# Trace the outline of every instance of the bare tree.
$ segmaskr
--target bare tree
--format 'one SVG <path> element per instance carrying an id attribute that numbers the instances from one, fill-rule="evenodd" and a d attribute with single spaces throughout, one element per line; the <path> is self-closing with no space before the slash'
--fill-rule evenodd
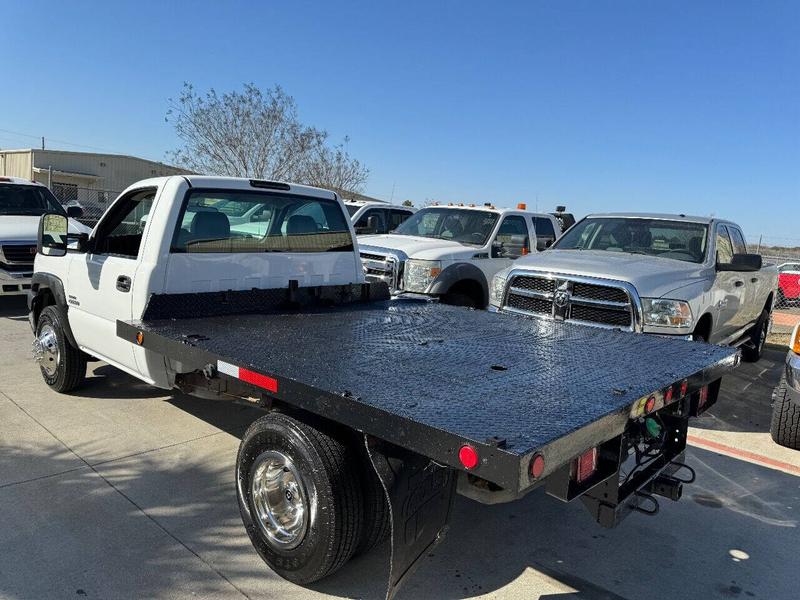
<path id="1" fill-rule="evenodd" d="M 301 123 L 298 118 L 296 102 L 278 85 L 263 92 L 253 84 L 246 84 L 242 92 L 234 91 L 219 95 L 213 88 L 204 95 L 198 93 L 187 82 L 177 100 L 170 99 L 166 120 L 172 123 L 183 146 L 167 154 L 171 161 L 195 172 L 210 174 L 301 182 L 344 191 L 361 191 L 369 172 L 360 162 L 350 157 L 343 145 L 329 147 L 327 132 Z"/>
<path id="2" fill-rule="evenodd" d="M 322 145 L 313 152 L 306 166 L 306 171 L 300 179 L 311 185 L 331 189 L 340 192 L 351 192 L 360 193 L 364 188 L 369 172 L 359 161 L 350 157 L 344 146 L 349 139 L 345 138 L 344 143 L 331 147 Z"/>

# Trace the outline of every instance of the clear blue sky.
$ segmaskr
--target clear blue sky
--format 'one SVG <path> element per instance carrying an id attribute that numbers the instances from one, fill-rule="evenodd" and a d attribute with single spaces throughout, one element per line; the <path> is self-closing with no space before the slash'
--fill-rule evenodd
<path id="1" fill-rule="evenodd" d="M 278 83 L 297 99 L 302 120 L 328 130 L 334 140 L 350 135 L 349 151 L 372 169 L 366 192 L 379 197 L 401 199 L 536 204 L 548 210 L 561 202 L 580 215 L 593 211 L 638 210 L 716 214 L 740 221 L 751 237 L 761 234 L 800 240 L 800 2 L 595 2 L 412 2 L 378 3 L 222 2 L 44 3 L 26 0 L 3 3 L 0 128 L 161 160 L 179 143 L 164 118 L 168 102 L 187 80 L 200 89 L 232 90 L 247 81 L 265 87 Z M 0 131 L 0 148 L 36 145 L 36 140 Z M 51 147 L 74 148 L 51 141 Z"/>

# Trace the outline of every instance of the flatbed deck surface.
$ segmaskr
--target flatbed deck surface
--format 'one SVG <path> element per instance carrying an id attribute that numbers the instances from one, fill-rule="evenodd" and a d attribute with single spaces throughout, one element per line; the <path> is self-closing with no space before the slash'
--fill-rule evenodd
<path id="1" fill-rule="evenodd" d="M 266 374 L 289 379 L 341 397 L 343 401 L 360 403 L 480 443 L 494 436 L 505 441 L 505 451 L 522 456 L 562 436 L 627 407 L 640 398 L 731 358 L 736 350 L 704 344 L 509 315 L 470 310 L 427 302 L 382 301 L 323 309 L 279 310 L 270 313 L 151 321 L 131 324 L 150 335 L 188 344 L 218 358 Z"/>

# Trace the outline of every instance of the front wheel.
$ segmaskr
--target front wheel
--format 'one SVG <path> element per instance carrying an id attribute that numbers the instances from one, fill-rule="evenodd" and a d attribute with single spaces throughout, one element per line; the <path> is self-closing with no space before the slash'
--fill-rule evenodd
<path id="1" fill-rule="evenodd" d="M 42 376 L 47 385 L 56 391 L 63 393 L 71 391 L 77 387 L 84 381 L 86 370 L 86 359 L 84 354 L 78 349 L 71 345 L 65 334 L 64 315 L 57 307 L 52 305 L 45 307 L 42 311 L 37 324 L 36 335 L 33 345 L 34 358 L 39 364 Z"/>
<path id="2" fill-rule="evenodd" d="M 742 348 L 742 357 L 745 362 L 757 362 L 761 357 L 768 337 L 770 321 L 770 313 L 765 308 L 762 312 L 760 317 L 751 331 L 750 336 L 749 345 Z"/>
<path id="3" fill-rule="evenodd" d="M 237 494 L 242 519 L 251 541 L 261 557 L 279 576 L 296 583 L 311 583 L 335 572 L 351 558 L 361 538 L 364 511 L 358 467 L 362 464 L 355 449 L 323 432 L 284 414 L 272 413 L 255 421 L 244 434 L 238 453 L 236 466 Z"/>

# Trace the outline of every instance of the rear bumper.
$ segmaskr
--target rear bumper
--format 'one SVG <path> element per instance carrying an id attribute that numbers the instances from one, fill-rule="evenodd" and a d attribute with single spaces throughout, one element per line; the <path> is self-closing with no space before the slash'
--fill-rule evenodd
<path id="1" fill-rule="evenodd" d="M 17 295 L 25 295 L 31 289 L 32 265 L 30 271 L 14 272 L 10 272 L 0 267 L 0 296 Z"/>

